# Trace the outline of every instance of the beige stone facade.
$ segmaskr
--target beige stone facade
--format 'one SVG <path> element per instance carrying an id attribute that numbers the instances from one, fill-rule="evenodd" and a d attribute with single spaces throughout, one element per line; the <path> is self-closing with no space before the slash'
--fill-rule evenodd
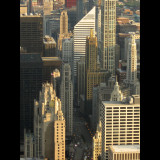
<path id="1" fill-rule="evenodd" d="M 140 160 L 140 145 L 113 145 L 109 146 L 108 156 L 108 160 Z"/>

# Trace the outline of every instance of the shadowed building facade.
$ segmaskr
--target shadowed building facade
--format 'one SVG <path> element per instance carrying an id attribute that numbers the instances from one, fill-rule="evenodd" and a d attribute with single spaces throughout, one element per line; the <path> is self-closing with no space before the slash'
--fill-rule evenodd
<path id="1" fill-rule="evenodd" d="M 20 16 L 20 46 L 27 50 L 28 53 L 40 53 L 42 57 L 43 47 L 43 17 L 38 15 L 30 15 L 28 16 Z"/>
<path id="2" fill-rule="evenodd" d="M 20 56 L 20 138 L 23 142 L 24 136 L 24 129 L 29 130 L 32 132 L 33 132 L 33 112 L 34 102 L 34 98 L 38 99 L 39 97 L 39 91 L 41 90 L 42 78 L 42 60 L 40 56 L 40 54 L 32 53 L 34 54 L 28 53 L 21 53 Z"/>

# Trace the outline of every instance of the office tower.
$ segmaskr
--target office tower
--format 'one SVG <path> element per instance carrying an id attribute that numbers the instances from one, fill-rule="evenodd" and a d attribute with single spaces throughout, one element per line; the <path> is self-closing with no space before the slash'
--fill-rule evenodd
<path id="1" fill-rule="evenodd" d="M 61 103 L 60 99 L 57 98 L 55 91 L 52 84 L 48 83 L 44 83 L 43 85 L 42 83 L 42 89 L 39 94 L 39 101 L 35 100 L 34 101 L 34 135 L 35 139 L 34 152 L 34 157 L 42 157 L 47 158 L 51 160 L 65 159 L 65 152 L 64 154 L 65 146 L 65 121 L 63 117 L 63 114 L 61 110 Z"/>
<path id="2" fill-rule="evenodd" d="M 60 18 L 56 17 L 55 17 L 48 19 L 46 22 L 46 34 L 54 38 L 54 39 L 57 43 L 58 38 L 58 34 L 60 31 L 60 26 L 59 28 L 60 24 Z"/>
<path id="3" fill-rule="evenodd" d="M 119 87 L 117 80 L 114 86 L 113 93 L 112 91 L 110 101 L 122 101 L 123 99 L 123 95 L 120 89 L 120 85 Z"/>
<path id="4" fill-rule="evenodd" d="M 67 63 L 63 63 L 62 67 L 62 71 L 61 76 L 62 74 L 61 80 L 60 93 L 60 97 L 62 104 L 62 111 L 63 111 L 66 123 L 66 135 L 68 136 L 72 136 L 73 128 L 73 83 L 71 77 L 71 68 L 69 64 Z"/>
<path id="5" fill-rule="evenodd" d="M 77 3 L 76 5 L 77 9 L 77 22 L 78 22 L 82 19 L 84 15 L 83 14 L 83 0 L 77 0 L 76 4 Z"/>
<path id="6" fill-rule="evenodd" d="M 140 97 L 137 95 L 133 95 L 121 101 L 103 101 L 101 105 L 102 109 L 102 116 L 101 120 L 102 126 L 102 159 L 104 160 L 108 160 L 108 149 L 110 145 L 139 145 L 140 143 Z"/>
<path id="7" fill-rule="evenodd" d="M 60 106 L 57 112 L 57 113 L 54 123 L 54 146 L 55 146 L 54 151 L 55 155 L 54 153 L 54 160 L 65 160 L 65 130 L 66 124 L 65 126 L 65 121 L 61 107 L 62 106 Z"/>
<path id="8" fill-rule="evenodd" d="M 67 34 L 68 32 L 68 15 L 66 10 L 64 10 L 61 12 L 60 21 L 60 34 Z"/>
<path id="9" fill-rule="evenodd" d="M 31 15 L 29 16 L 20 16 L 20 46 L 27 50 L 28 53 L 40 53 L 42 56 L 43 46 L 43 18 L 41 16 L 37 15 Z"/>
<path id="10" fill-rule="evenodd" d="M 43 3 L 43 15 L 48 15 L 52 12 L 50 11 L 53 11 L 53 0 L 44 0 Z"/>
<path id="11" fill-rule="evenodd" d="M 77 100 L 78 104 L 76 105 L 80 106 L 81 113 L 83 113 L 84 110 L 83 105 L 80 105 L 80 99 L 81 95 L 83 98 L 85 95 L 85 73 L 86 75 L 85 70 L 85 57 L 81 57 L 77 64 L 77 82 L 78 86 L 77 91 Z"/>
<path id="12" fill-rule="evenodd" d="M 133 32 L 129 32 L 130 36 L 129 40 L 128 41 L 128 45 L 127 60 L 127 68 L 126 79 L 126 83 L 129 84 L 134 84 L 137 80 L 137 53 L 135 39 L 135 33 Z"/>
<path id="13" fill-rule="evenodd" d="M 55 40 L 51 37 L 47 35 L 45 35 L 45 37 L 43 39 L 43 57 L 55 57 L 56 55 L 56 44 Z"/>
<path id="14" fill-rule="evenodd" d="M 68 15 L 66 10 L 64 10 L 61 12 L 60 21 L 60 32 L 58 42 L 58 50 L 61 52 L 58 54 L 61 54 L 62 48 L 62 40 L 65 38 L 70 38 L 71 35 L 72 37 L 72 33 L 70 33 L 72 32 L 68 33 Z"/>
<path id="15" fill-rule="evenodd" d="M 34 102 L 34 98 L 37 98 L 38 100 L 39 90 L 41 90 L 42 78 L 42 60 L 40 56 L 40 54 L 25 53 L 21 53 L 20 56 L 20 139 L 23 143 L 24 141 L 24 129 L 29 130 L 32 132 L 33 132 L 33 112 Z"/>
<path id="16" fill-rule="evenodd" d="M 51 82 L 53 85 L 53 89 L 55 90 L 56 94 L 57 97 L 60 98 L 60 71 L 57 69 L 56 68 L 53 72 L 52 74 L 51 72 Z"/>
<path id="17" fill-rule="evenodd" d="M 33 131 L 32 133 L 29 129 L 27 132 L 25 128 L 24 133 L 24 158 L 33 158 L 34 155 L 33 154 L 34 138 Z"/>
<path id="18" fill-rule="evenodd" d="M 109 147 L 108 156 L 108 160 L 129 160 L 127 159 L 134 160 L 140 160 L 140 145 L 112 145 L 110 146 Z"/>
<path id="19" fill-rule="evenodd" d="M 62 61 L 60 57 L 42 57 L 43 66 L 42 71 L 42 81 L 43 83 L 48 82 L 50 83 L 51 81 L 51 76 L 52 72 L 56 69 L 60 70 L 61 69 Z"/>
<path id="20" fill-rule="evenodd" d="M 95 4 L 94 0 L 88 0 L 88 9 L 91 10 Z"/>
<path id="21" fill-rule="evenodd" d="M 134 37 L 136 45 L 137 60 L 137 63 L 139 59 L 140 61 L 140 34 L 138 33 L 132 32 L 129 32 L 127 37 L 125 37 L 123 44 L 124 42 L 124 60 L 127 60 L 127 58 L 129 50 L 129 44 L 131 40 L 130 41 L 131 37 L 131 34 L 133 33 L 134 35 Z"/>
<path id="22" fill-rule="evenodd" d="M 74 6 L 76 6 L 76 0 L 65 0 L 65 4 L 66 8 L 70 8 Z"/>
<path id="23" fill-rule="evenodd" d="M 93 145 L 92 143 L 93 151 L 93 160 L 97 160 L 101 157 L 102 149 L 102 129 L 101 120 L 97 126 L 97 129 L 94 137 L 93 138 Z"/>
<path id="24" fill-rule="evenodd" d="M 115 54 L 116 36 L 116 0 L 102 0 L 101 3 L 102 7 L 101 5 L 101 27 L 102 29 L 101 34 L 102 48 L 100 56 L 100 60 L 102 65 L 102 68 L 105 69 L 110 72 L 114 75 L 115 75 Z"/>
<path id="25" fill-rule="evenodd" d="M 111 97 L 111 94 L 114 88 L 115 80 L 115 78 L 111 76 L 109 79 L 107 84 L 105 83 L 100 83 L 100 85 L 98 86 L 93 87 L 93 91 L 92 106 L 92 127 L 95 131 L 97 126 L 97 125 L 101 118 L 101 102 L 104 101 L 109 101 Z"/>
<path id="26" fill-rule="evenodd" d="M 77 76 L 77 62 L 81 59 L 79 58 L 86 55 L 86 37 L 89 36 L 90 36 L 90 29 L 93 29 L 94 35 L 95 33 L 95 7 L 93 7 L 93 9 L 88 12 L 74 27 L 74 76 Z"/>
<path id="27" fill-rule="evenodd" d="M 88 107 L 86 109 L 88 108 L 89 110 L 89 107 L 92 102 L 92 95 L 93 87 L 100 84 L 102 82 L 107 82 L 108 75 L 107 72 L 100 70 L 98 70 L 97 65 L 97 56 L 98 58 L 97 51 L 97 37 L 95 37 L 93 33 L 94 33 L 92 28 L 91 30 L 90 37 L 87 37 L 86 42 L 86 60 L 85 64 L 86 74 L 85 79 L 86 77 L 85 84 L 85 99 L 87 103 L 86 103 Z"/>
<path id="28" fill-rule="evenodd" d="M 74 29 L 75 24 L 76 26 L 77 20 L 77 8 L 78 7 L 74 6 L 71 8 L 66 8 L 68 15 L 68 29 L 69 31 L 73 31 Z"/>
<path id="29" fill-rule="evenodd" d="M 100 55 L 101 45 L 101 3 L 100 2 L 102 1 L 98 0 L 97 0 L 96 5 L 96 31 L 97 35 L 98 47 L 98 57 Z"/>
<path id="30" fill-rule="evenodd" d="M 73 68 L 73 38 L 64 38 L 62 41 L 62 61 L 66 63 L 70 63 L 69 64 L 71 68 L 71 70 L 72 82 L 74 77 Z"/>
<path id="31" fill-rule="evenodd" d="M 70 66 L 72 66 L 73 60 L 73 38 L 64 38 L 62 41 L 62 61 L 63 61 L 70 64 Z"/>

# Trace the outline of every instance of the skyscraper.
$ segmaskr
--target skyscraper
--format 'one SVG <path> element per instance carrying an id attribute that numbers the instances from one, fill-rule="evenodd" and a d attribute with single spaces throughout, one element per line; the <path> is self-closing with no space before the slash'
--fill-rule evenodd
<path id="1" fill-rule="evenodd" d="M 108 160 L 108 151 L 109 145 L 135 145 L 133 144 L 139 145 L 140 143 L 140 97 L 137 95 L 131 95 L 133 96 L 127 98 L 122 101 L 117 102 L 113 101 L 103 101 L 102 104 L 102 116 L 101 120 L 102 124 L 102 159 L 104 160 Z"/>
<path id="2" fill-rule="evenodd" d="M 116 1 L 118 0 L 102 0 L 101 3 L 102 7 L 101 5 L 101 30 L 102 28 L 101 34 L 101 38 L 102 44 L 101 48 L 102 48 L 100 56 L 100 60 L 102 65 L 102 68 L 107 70 L 113 74 L 114 76 L 115 74 L 115 54 L 116 36 Z"/>
<path id="3" fill-rule="evenodd" d="M 62 75 L 61 79 L 60 94 L 60 98 L 62 102 L 62 111 L 64 114 L 64 115 L 66 122 L 66 134 L 67 136 L 71 136 L 73 131 L 73 83 L 71 77 L 71 68 L 69 64 L 67 63 L 63 63 L 62 67 L 62 71 L 61 75 Z"/>
<path id="4" fill-rule="evenodd" d="M 129 32 L 130 36 L 129 42 L 128 45 L 127 61 L 127 68 L 126 79 L 126 83 L 130 84 L 134 84 L 137 80 L 137 53 L 136 46 L 135 37 L 135 33 L 133 32 Z"/>
<path id="5" fill-rule="evenodd" d="M 61 12 L 60 21 L 60 34 L 67 34 L 68 32 L 68 15 L 66 10 L 64 10 Z"/>
<path id="6" fill-rule="evenodd" d="M 86 107 L 87 105 L 86 109 L 91 107 L 92 99 L 93 87 L 100 84 L 102 82 L 107 82 L 107 77 L 108 75 L 106 71 L 103 71 L 98 68 L 98 64 L 97 63 L 98 59 L 97 46 L 97 37 L 95 37 L 93 33 L 93 29 L 91 29 L 90 36 L 91 37 L 87 37 L 86 42 L 86 60 L 85 65 L 86 74 L 85 79 L 86 77 L 85 84 L 85 93 Z"/>
<path id="7" fill-rule="evenodd" d="M 73 34 L 72 33 L 68 33 L 68 15 L 66 10 L 64 10 L 61 12 L 60 21 L 60 32 L 58 42 L 58 50 L 61 52 L 59 53 L 61 56 L 62 46 L 62 40 L 65 38 L 71 38 L 69 37 Z"/>
<path id="8" fill-rule="evenodd" d="M 39 97 L 39 101 L 35 100 L 34 101 L 34 135 L 35 139 L 34 152 L 34 157 L 38 158 L 43 157 L 47 158 L 51 160 L 56 160 L 61 159 L 65 160 L 65 121 L 61 108 L 61 103 L 60 99 L 57 98 L 55 90 L 53 89 L 53 85 L 49 83 L 46 83 L 42 84 L 42 91 L 40 91 Z"/>
<path id="9" fill-rule="evenodd" d="M 93 29 L 93 34 L 95 34 L 95 7 L 94 7 L 74 26 L 74 76 L 77 76 L 77 62 L 81 59 L 79 58 L 86 55 L 86 37 L 89 36 L 90 36 L 90 29 Z"/>
<path id="10" fill-rule="evenodd" d="M 24 138 L 24 129 L 29 130 L 32 132 L 33 132 L 33 115 L 34 101 L 35 97 L 37 100 L 39 97 L 39 92 L 41 89 L 42 85 L 42 60 L 40 56 L 40 54 L 22 53 L 20 55 L 20 138 L 23 142 Z"/>
<path id="11" fill-rule="evenodd" d="M 85 94 L 85 74 L 86 76 L 85 69 L 85 57 L 81 57 L 80 60 L 79 62 L 78 60 L 77 67 L 77 85 L 78 83 L 77 87 L 78 85 L 77 90 L 77 98 L 78 106 L 80 106 L 80 97 L 82 94 L 84 98 Z M 81 111 L 83 110 L 82 108 Z"/>
<path id="12" fill-rule="evenodd" d="M 20 16 L 20 46 L 27 50 L 28 53 L 40 53 L 42 57 L 43 47 L 43 17 L 38 15 L 30 15 L 28 16 Z"/>

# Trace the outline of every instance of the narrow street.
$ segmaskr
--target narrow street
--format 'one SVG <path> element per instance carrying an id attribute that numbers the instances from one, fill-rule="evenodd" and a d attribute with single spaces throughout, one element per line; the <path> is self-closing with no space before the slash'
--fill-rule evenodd
<path id="1" fill-rule="evenodd" d="M 91 158 L 92 146 L 92 138 L 89 133 L 89 131 L 86 126 L 85 123 L 85 121 L 83 117 L 81 117 L 80 113 L 78 108 L 76 108 L 75 110 L 74 108 L 73 127 L 73 131 L 75 138 L 75 150 L 73 160 L 84 160 L 85 155 L 87 158 L 88 156 L 88 160 L 92 159 Z"/>

